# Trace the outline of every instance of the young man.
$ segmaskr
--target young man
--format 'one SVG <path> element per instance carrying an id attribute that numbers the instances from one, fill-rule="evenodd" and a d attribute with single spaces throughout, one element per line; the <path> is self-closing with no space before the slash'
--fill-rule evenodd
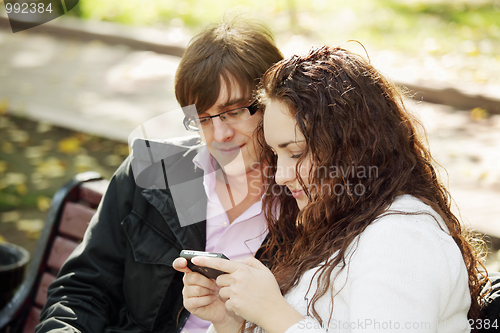
<path id="1" fill-rule="evenodd" d="M 49 289 L 47 302 L 41 315 L 41 321 L 35 332 L 181 332 L 196 333 L 205 331 L 209 324 L 189 314 L 182 306 L 182 274 L 172 269 L 172 263 L 182 249 L 203 250 L 224 253 L 233 260 L 255 254 L 265 237 L 266 224 L 261 207 L 262 186 L 259 166 L 259 150 L 253 133 L 262 116 L 256 107 L 252 93 L 261 76 L 274 63 L 283 58 L 274 44 L 271 34 L 260 26 L 237 21 L 211 27 L 194 37 L 183 56 L 176 75 L 175 89 L 177 99 L 183 108 L 195 104 L 197 114 L 187 113 L 185 127 L 201 132 L 202 144 L 198 138 L 173 140 L 161 143 L 142 140 L 135 140 L 132 153 L 114 175 L 98 210 L 90 224 L 83 241 L 70 257 Z"/>

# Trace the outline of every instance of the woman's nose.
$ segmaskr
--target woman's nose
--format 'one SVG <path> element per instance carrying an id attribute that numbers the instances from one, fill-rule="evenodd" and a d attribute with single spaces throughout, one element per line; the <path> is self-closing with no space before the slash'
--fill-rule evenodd
<path id="1" fill-rule="evenodd" d="M 280 158 L 278 158 L 276 174 L 275 175 L 275 180 L 277 184 L 281 185 L 285 185 L 290 182 L 294 180 L 296 177 L 295 165 L 289 165 L 285 163 L 280 163 Z"/>

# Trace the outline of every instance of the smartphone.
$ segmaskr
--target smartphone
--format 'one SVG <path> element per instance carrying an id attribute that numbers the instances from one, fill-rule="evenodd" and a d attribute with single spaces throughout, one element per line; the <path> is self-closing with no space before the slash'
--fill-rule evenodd
<path id="1" fill-rule="evenodd" d="M 207 267 L 198 266 L 192 263 L 191 260 L 194 257 L 199 256 L 219 258 L 225 259 L 229 260 L 224 254 L 190 250 L 181 250 L 180 257 L 187 259 L 187 267 L 191 269 L 193 272 L 197 272 L 203 275 L 208 278 L 212 279 L 216 279 L 220 274 L 227 274 L 225 272 Z"/>

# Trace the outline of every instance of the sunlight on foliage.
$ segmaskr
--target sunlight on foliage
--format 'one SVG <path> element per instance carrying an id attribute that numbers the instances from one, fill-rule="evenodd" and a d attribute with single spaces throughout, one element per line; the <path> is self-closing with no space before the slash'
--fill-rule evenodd
<path id="1" fill-rule="evenodd" d="M 443 54 L 453 51 L 465 52 L 473 55 L 475 51 L 492 54 L 500 53 L 497 40 L 500 36 L 500 1 L 443 0 L 439 1 L 363 0 L 346 2 L 341 0 L 315 0 L 311 1 L 285 0 L 266 1 L 262 0 L 222 0 L 218 1 L 192 0 L 177 1 L 169 0 L 80 0 L 78 12 L 82 18 L 110 21 L 128 24 L 164 27 L 187 27 L 194 34 L 209 24 L 220 21 L 225 15 L 230 17 L 240 12 L 244 17 L 257 18 L 269 25 L 275 34 L 287 33 L 304 34 L 321 43 L 336 44 L 348 39 L 358 39 L 381 48 L 399 49 L 419 51 L 427 38 L 436 40 L 435 46 L 428 49 L 432 52 Z M 462 41 L 472 41 L 473 44 L 463 44 Z"/>
<path id="2" fill-rule="evenodd" d="M 69 14 L 85 19 L 107 21 L 138 26 L 155 28 L 165 32 L 165 42 L 186 45 L 191 37 L 209 24 L 219 22 L 225 17 L 230 19 L 239 15 L 244 18 L 257 19 L 267 24 L 275 36 L 278 46 L 286 56 L 306 52 L 313 44 L 341 45 L 348 40 L 358 40 L 365 46 L 370 55 L 385 52 L 391 52 L 404 63 L 388 63 L 389 69 L 410 66 L 423 68 L 427 71 L 418 71 L 422 75 L 433 75 L 422 79 L 452 82 L 470 82 L 484 84 L 500 84 L 500 1 L 474 0 L 359 0 L 355 1 L 331 0 L 313 0 L 309 1 L 289 0 L 179 0 L 110 0 L 106 1 L 92 0 L 82 0 Z M 374 64 L 379 64 L 378 59 L 374 59 Z M 416 80 L 410 74 L 409 80 Z"/>

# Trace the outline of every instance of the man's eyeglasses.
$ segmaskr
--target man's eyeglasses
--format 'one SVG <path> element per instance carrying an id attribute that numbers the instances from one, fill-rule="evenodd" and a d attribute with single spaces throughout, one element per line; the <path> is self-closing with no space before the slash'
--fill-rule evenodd
<path id="1" fill-rule="evenodd" d="M 254 101 L 250 106 L 244 107 L 226 111 L 214 116 L 208 116 L 199 118 L 197 117 L 184 117 L 184 125 L 186 129 L 192 131 L 196 131 L 205 130 L 211 128 L 212 124 L 212 118 L 219 117 L 224 123 L 229 124 L 233 124 L 245 121 L 255 114 L 259 108 L 257 101 Z"/>

